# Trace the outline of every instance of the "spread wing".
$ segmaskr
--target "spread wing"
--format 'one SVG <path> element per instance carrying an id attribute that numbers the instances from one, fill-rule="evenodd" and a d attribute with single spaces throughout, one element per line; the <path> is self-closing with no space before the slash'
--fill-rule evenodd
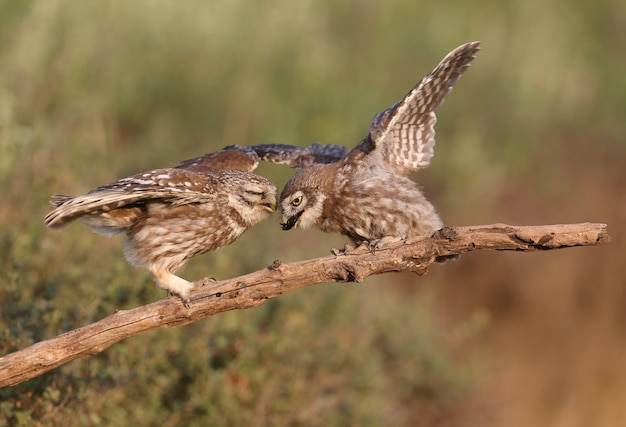
<path id="1" fill-rule="evenodd" d="M 216 181 L 216 173 L 227 170 L 251 172 L 258 166 L 259 160 L 290 165 L 295 168 L 306 167 L 316 163 L 331 163 L 339 160 L 347 154 L 348 150 L 343 146 L 314 144 L 309 147 L 300 147 L 278 144 L 264 144 L 249 147 L 230 145 L 221 150 L 180 162 L 173 168 L 155 170 L 134 175 L 97 188 L 84 195 L 75 197 L 62 195 L 52 196 L 51 204 L 56 208 L 45 217 L 44 222 L 49 228 L 59 228 L 80 217 L 90 226 L 98 231 L 117 233 L 129 226 L 145 209 L 146 203 L 155 201 L 172 205 L 180 205 L 204 201 L 214 196 L 215 190 L 219 185 Z"/>
<path id="2" fill-rule="evenodd" d="M 59 228 L 80 217 L 104 215 L 109 219 L 118 223 L 125 217 L 124 222 L 131 223 L 134 218 L 141 213 L 141 207 L 152 200 L 173 205 L 180 205 L 202 201 L 213 196 L 216 188 L 215 177 L 211 175 L 205 175 L 182 169 L 169 168 L 171 169 L 159 169 L 135 175 L 97 188 L 84 195 L 75 197 L 60 195 L 53 196 L 51 202 L 56 208 L 45 217 L 44 222 L 49 228 Z"/>
<path id="3" fill-rule="evenodd" d="M 231 145 L 219 151 L 205 154 L 202 156 L 179 162 L 175 168 L 188 170 L 201 173 L 211 173 L 223 170 L 238 170 L 248 172 L 252 172 L 258 165 L 259 161 L 259 157 L 255 151 L 250 147 Z"/>
<path id="4" fill-rule="evenodd" d="M 209 153 L 199 157 L 180 162 L 174 167 L 204 173 L 223 170 L 239 170 L 251 172 L 257 167 L 260 160 L 277 164 L 286 164 L 293 168 L 302 168 L 321 163 L 331 163 L 341 160 L 349 152 L 345 146 L 328 144 L 324 145 L 315 143 L 308 147 L 295 146 L 284 144 L 262 144 L 250 146 L 228 145 L 218 152 Z"/>
<path id="5" fill-rule="evenodd" d="M 324 145 L 315 143 L 308 147 L 302 147 L 283 144 L 263 144 L 247 147 L 251 149 L 259 156 L 260 160 L 278 164 L 285 164 L 293 168 L 303 168 L 308 167 L 314 164 L 324 164 L 337 162 L 346 156 L 348 152 L 347 148 L 341 145 L 326 144 Z"/>
<path id="6" fill-rule="evenodd" d="M 471 42 L 462 45 L 452 51 L 401 100 L 388 109 L 377 114 L 370 125 L 368 137 L 359 144 L 356 149 L 365 153 L 375 152 L 380 154 L 383 162 L 402 173 L 406 174 L 411 170 L 416 170 L 428 166 L 434 153 L 436 116 L 434 111 L 441 105 L 455 83 L 466 70 L 480 48 L 480 42 Z"/>

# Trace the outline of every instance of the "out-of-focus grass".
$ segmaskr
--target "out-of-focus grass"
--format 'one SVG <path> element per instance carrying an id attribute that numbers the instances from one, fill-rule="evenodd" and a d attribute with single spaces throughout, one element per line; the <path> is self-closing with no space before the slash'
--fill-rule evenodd
<path id="1" fill-rule="evenodd" d="M 161 297 L 146 273 L 128 266 L 122 258 L 119 239 L 106 239 L 75 223 L 62 232 L 47 231 L 42 223 L 50 193 L 77 194 L 132 173 L 167 165 L 226 145 L 276 142 L 306 145 L 316 141 L 353 145 L 365 135 L 371 116 L 396 101 L 451 49 L 466 41 L 483 40 L 483 50 L 439 112 L 437 155 L 431 167 L 416 176 L 449 223 L 604 221 L 623 221 L 622 196 L 626 100 L 625 15 L 623 4 L 609 0 L 594 3 L 555 1 L 474 2 L 470 10 L 461 2 L 276 1 L 252 3 L 239 0 L 187 3 L 158 1 L 81 3 L 57 0 L 42 2 L 0 2 L 0 265 L 4 284 L 0 288 L 0 347 L 5 353 L 101 318 L 117 308 L 133 307 Z M 454 423 L 479 380 L 482 362 L 475 357 L 476 339 L 487 328 L 497 367 L 499 337 L 508 336 L 496 318 L 486 327 L 483 306 L 508 325 L 504 306 L 526 310 L 533 296 L 517 289 L 545 275 L 556 290 L 543 298 L 551 308 L 575 286 L 536 258 L 529 265 L 500 255 L 468 256 L 455 264 L 434 268 L 430 277 L 384 276 L 359 285 L 311 287 L 251 310 L 224 314 L 188 327 L 149 333 L 117 345 L 99 355 L 76 362 L 13 389 L 0 390 L 0 411 L 7 425 L 54 424 L 89 425 L 409 425 Z M 276 258 L 289 261 L 325 254 L 344 239 L 315 232 L 282 233 L 275 218 L 251 230 L 236 244 L 194 260 L 180 273 L 190 279 L 210 274 L 223 279 L 266 266 Z M 293 171 L 283 167 L 263 166 L 258 170 L 281 186 Z M 550 255 L 559 268 L 589 274 L 593 267 L 579 262 L 574 270 L 567 255 Z M 577 405 L 573 404 L 546 408 L 567 419 Z M 606 301 L 616 301 L 608 310 L 618 311 L 619 294 L 606 284 Z M 519 412 L 540 414 L 528 397 Z M 577 310 L 558 318 L 577 326 Z M 456 320 L 450 324 L 439 322 L 441 312 Z M 514 273 L 515 265 L 525 265 L 524 275 Z"/>

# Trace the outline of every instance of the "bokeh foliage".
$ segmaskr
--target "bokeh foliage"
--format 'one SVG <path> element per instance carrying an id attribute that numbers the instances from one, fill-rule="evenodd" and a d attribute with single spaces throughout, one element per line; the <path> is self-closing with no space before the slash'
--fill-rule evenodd
<path id="1" fill-rule="evenodd" d="M 122 258 L 119 239 L 105 239 L 76 224 L 61 232 L 46 231 L 42 223 L 50 193 L 77 194 L 132 173 L 168 165 L 231 144 L 275 142 L 305 145 L 316 141 L 352 145 L 364 136 L 371 116 L 397 100 L 448 51 L 467 40 L 483 40 L 483 51 L 439 112 L 437 155 L 432 166 L 418 177 L 448 223 L 593 220 L 594 211 L 563 191 L 592 158 L 601 161 L 611 184 L 624 184 L 623 174 L 613 173 L 624 157 L 623 118 L 626 114 L 625 9 L 620 1 L 578 2 L 532 0 L 459 2 L 389 1 L 265 1 L 221 0 L 208 2 L 122 1 L 93 2 L 0 0 L 0 265 L 0 348 L 6 353 L 104 317 L 115 309 L 133 307 L 162 297 L 146 273 L 129 267 Z M 477 358 L 476 343 L 488 316 L 477 306 L 449 325 L 436 314 L 438 289 L 447 280 L 464 287 L 468 278 L 461 273 L 447 277 L 435 268 L 430 278 L 395 276 L 368 279 L 363 285 L 324 285 L 304 289 L 251 310 L 223 314 L 187 327 L 156 331 L 127 340 L 94 357 L 79 360 L 19 386 L 0 391 L 0 425 L 406 425 L 447 423 L 478 381 L 483 363 Z M 207 275 L 231 277 L 269 265 L 274 258 L 291 261 L 325 254 L 344 239 L 315 232 L 282 233 L 275 218 L 250 231 L 236 244 L 192 261 L 181 273 L 189 279 Z M 258 170 L 281 186 L 293 171 L 265 164 Z M 558 202 L 561 211 L 520 209 L 526 203 Z"/>

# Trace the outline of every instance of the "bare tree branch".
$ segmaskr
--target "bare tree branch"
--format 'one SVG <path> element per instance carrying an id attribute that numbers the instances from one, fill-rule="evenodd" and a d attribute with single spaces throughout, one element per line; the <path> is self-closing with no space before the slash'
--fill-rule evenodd
<path id="1" fill-rule="evenodd" d="M 388 245 L 371 253 L 363 246 L 347 253 L 287 264 L 276 261 L 270 266 L 260 271 L 205 286 L 193 293 L 190 308 L 185 308 L 178 298 L 167 298 L 148 305 L 129 310 L 120 310 L 99 321 L 35 344 L 0 358 L 0 386 L 12 386 L 40 375 L 72 360 L 101 352 L 113 344 L 140 333 L 154 329 L 185 325 L 225 311 L 259 306 L 268 299 L 299 288 L 323 282 L 360 282 L 371 275 L 392 272 L 411 272 L 421 275 L 426 274 L 428 266 L 441 256 L 461 254 L 477 249 L 528 251 L 556 249 L 577 246 L 599 245 L 610 241 L 605 224 L 582 223 L 538 226 L 512 226 L 501 224 L 461 227 L 447 227 L 426 238 L 419 238 Z"/>

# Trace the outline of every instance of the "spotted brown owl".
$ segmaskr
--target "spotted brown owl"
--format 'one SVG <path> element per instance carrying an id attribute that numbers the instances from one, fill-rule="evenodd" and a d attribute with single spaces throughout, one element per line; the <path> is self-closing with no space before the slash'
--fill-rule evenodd
<path id="1" fill-rule="evenodd" d="M 78 218 L 96 232 L 112 235 L 124 233 L 126 237 L 124 248 L 125 257 L 133 265 L 147 268 L 159 287 L 179 296 L 187 307 L 194 284 L 173 274 L 190 258 L 232 243 L 248 229 L 269 216 L 276 208 L 276 187 L 265 178 L 251 173 L 258 166 L 260 155 L 263 160 L 289 164 L 294 167 L 336 160 L 343 156 L 345 149 L 340 146 L 324 146 L 317 144 L 306 148 L 275 144 L 266 144 L 253 147 L 229 146 L 219 151 L 181 162 L 174 168 L 159 169 L 137 174 L 97 188 L 82 196 L 53 196 L 52 203 L 56 208 L 45 217 L 45 224 L 51 228 L 59 228 Z"/>
<path id="2" fill-rule="evenodd" d="M 283 229 L 316 227 L 326 232 L 337 232 L 347 236 L 356 246 L 366 242 L 372 250 L 386 242 L 428 234 L 442 227 L 442 222 L 434 207 L 424 196 L 415 182 L 408 178 L 409 172 L 428 166 L 433 155 L 436 116 L 434 112 L 441 104 L 456 82 L 467 68 L 479 49 L 479 41 L 462 45 L 451 52 L 400 101 L 391 107 L 377 114 L 370 125 L 368 135 L 340 161 L 326 164 L 317 164 L 301 169 L 288 181 L 280 196 Z"/>

